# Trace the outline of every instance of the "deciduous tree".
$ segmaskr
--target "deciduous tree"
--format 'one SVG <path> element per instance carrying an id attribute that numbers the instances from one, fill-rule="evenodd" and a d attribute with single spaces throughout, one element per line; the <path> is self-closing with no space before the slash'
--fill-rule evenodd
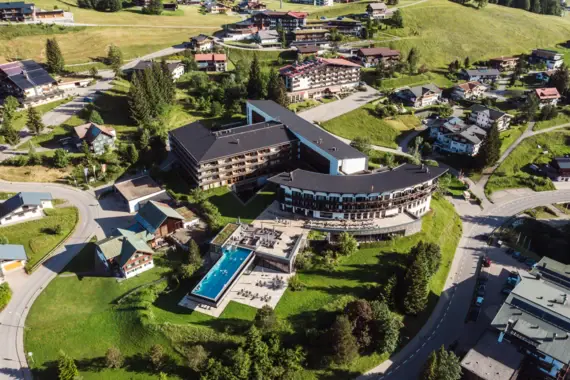
<path id="1" fill-rule="evenodd" d="M 564 64 L 554 72 L 549 79 L 549 87 L 556 87 L 558 91 L 561 95 L 565 95 L 569 87 L 570 83 L 570 75 L 568 67 Z"/>
<path id="2" fill-rule="evenodd" d="M 124 362 L 124 358 L 119 348 L 115 347 L 110 347 L 107 351 L 105 357 L 105 362 L 107 367 L 110 368 L 120 368 L 123 366 Z"/>
<path id="3" fill-rule="evenodd" d="M 107 63 L 112 69 L 117 76 L 121 73 L 121 67 L 123 63 L 123 55 L 121 50 L 116 45 L 112 44 L 109 48 L 108 50 L 107 59 Z"/>
<path id="4" fill-rule="evenodd" d="M 372 147 L 371 140 L 369 136 L 357 136 L 351 141 L 350 145 L 359 151 L 365 154 L 367 154 L 371 151 Z"/>
<path id="5" fill-rule="evenodd" d="M 62 149 L 63 148 L 59 148 L 55 150 L 53 158 L 53 165 L 57 168 L 63 168 L 68 166 L 70 161 L 69 155 L 66 150 Z"/>
<path id="6" fill-rule="evenodd" d="M 254 320 L 254 323 L 256 327 L 263 331 L 272 331 L 276 327 L 278 323 L 278 319 L 273 309 L 268 305 L 264 305 L 262 308 L 257 310 Z"/>
<path id="7" fill-rule="evenodd" d="M 204 369 L 207 364 L 209 353 L 205 350 L 203 346 L 198 344 L 190 347 L 187 354 L 187 358 L 190 368 L 196 372 L 200 372 Z"/>
<path id="8" fill-rule="evenodd" d="M 404 26 L 404 22 L 402 13 L 400 9 L 397 9 L 393 14 L 391 21 L 394 26 L 398 28 L 403 28 Z"/>
<path id="9" fill-rule="evenodd" d="M 166 357 L 165 358 L 164 348 L 159 344 L 154 344 L 150 349 L 148 353 L 148 357 L 149 361 L 155 370 L 158 370 L 164 365 Z"/>
<path id="10" fill-rule="evenodd" d="M 345 256 L 349 256 L 355 253 L 358 248 L 358 244 L 356 240 L 352 235 L 347 232 L 343 232 L 339 235 L 338 242 L 338 249 L 340 254 Z"/>

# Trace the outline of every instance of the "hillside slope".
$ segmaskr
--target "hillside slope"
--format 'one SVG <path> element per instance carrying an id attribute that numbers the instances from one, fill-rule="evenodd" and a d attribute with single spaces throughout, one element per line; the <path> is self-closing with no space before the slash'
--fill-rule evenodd
<path id="1" fill-rule="evenodd" d="M 413 46 L 417 47 L 421 54 L 421 62 L 432 68 L 446 66 L 453 58 L 462 60 L 468 55 L 473 63 L 475 60 L 522 53 L 538 47 L 542 48 L 553 47 L 570 39 L 570 18 L 540 15 L 517 9 L 490 4 L 485 8 L 480 10 L 445 0 L 429 0 L 424 3 L 402 9 L 405 24 L 405 28 L 386 30 L 390 34 L 402 37 L 402 39 L 383 43 L 378 41 L 377 45 L 388 45 L 406 52 Z M 380 40 L 390 38 L 384 35 L 375 37 Z"/>

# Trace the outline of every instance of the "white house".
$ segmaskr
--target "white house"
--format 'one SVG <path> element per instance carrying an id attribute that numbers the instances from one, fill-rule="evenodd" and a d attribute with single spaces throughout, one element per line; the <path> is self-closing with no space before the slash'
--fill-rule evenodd
<path id="1" fill-rule="evenodd" d="M 481 98 L 487 89 L 488 88 L 479 82 L 475 81 L 471 81 L 454 86 L 452 92 L 451 97 L 454 99 L 460 99 L 469 100 Z"/>
<path id="2" fill-rule="evenodd" d="M 510 125 L 510 121 L 512 116 L 502 111 L 484 106 L 483 105 L 475 104 L 470 108 L 471 114 L 469 120 L 474 123 L 478 126 L 485 129 L 489 129 L 496 122 L 499 131 L 502 131 L 508 129 Z"/>
<path id="3" fill-rule="evenodd" d="M 0 246 L 0 275 L 4 275 L 8 272 L 21 268 L 26 264 L 27 256 L 24 248 L 22 245 L 2 244 Z"/>
<path id="4" fill-rule="evenodd" d="M 434 150 L 465 155 L 474 156 L 478 153 L 479 149 L 487 134 L 485 130 L 475 125 L 467 125 L 460 119 L 456 117 L 447 119 L 443 119 L 433 125 L 430 129 L 430 136 L 436 139 L 434 146 Z"/>
<path id="5" fill-rule="evenodd" d="M 141 176 L 114 184 L 114 189 L 121 197 L 126 204 L 129 212 L 133 213 L 139 210 L 140 207 L 150 200 L 162 202 L 167 202 L 171 200 L 166 191 L 159 186 L 151 177 L 147 175 Z"/>
<path id="6" fill-rule="evenodd" d="M 549 105 L 556 106 L 561 96 L 560 95 L 557 89 L 553 87 L 554 88 L 539 88 L 532 92 L 530 96 L 534 97 L 538 100 L 539 108 L 543 108 L 544 106 Z"/>
<path id="7" fill-rule="evenodd" d="M 21 192 L 3 202 L 0 206 L 0 225 L 3 225 L 20 222 L 33 218 L 42 217 L 44 214 L 42 209 L 49 208 L 53 208 L 52 201 L 52 196 L 50 193 L 40 192 Z"/>

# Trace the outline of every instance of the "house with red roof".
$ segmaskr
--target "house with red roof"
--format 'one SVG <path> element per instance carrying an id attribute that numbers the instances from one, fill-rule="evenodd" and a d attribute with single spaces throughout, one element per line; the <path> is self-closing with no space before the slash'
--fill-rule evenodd
<path id="1" fill-rule="evenodd" d="M 225 72 L 227 69 L 227 58 L 225 54 L 195 54 L 194 58 L 200 70 L 221 72 Z"/>
<path id="2" fill-rule="evenodd" d="M 280 75 L 284 80 L 290 102 L 297 102 L 320 97 L 341 92 L 351 91 L 359 85 L 360 79 L 361 66 L 358 64 L 343 58 L 330 59 L 320 58 L 316 60 L 306 61 L 302 63 L 296 63 L 280 68 Z"/>
<path id="3" fill-rule="evenodd" d="M 556 88 L 539 88 L 534 90 L 531 94 L 531 96 L 537 99 L 539 103 L 539 107 L 541 108 L 548 105 L 556 106 L 561 96 Z"/>
<path id="4" fill-rule="evenodd" d="M 487 89 L 486 86 L 477 81 L 470 81 L 454 86 L 451 95 L 452 98 L 455 99 L 469 100 L 478 99 L 482 97 Z"/>

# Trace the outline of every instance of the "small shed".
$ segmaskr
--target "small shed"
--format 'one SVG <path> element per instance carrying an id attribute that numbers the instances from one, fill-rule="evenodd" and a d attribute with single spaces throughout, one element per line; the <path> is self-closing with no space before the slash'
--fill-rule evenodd
<path id="1" fill-rule="evenodd" d="M 114 189 L 120 196 L 127 206 L 130 213 L 138 212 L 139 208 L 151 200 L 161 202 L 170 202 L 171 200 L 170 196 L 148 175 L 143 175 L 138 177 L 123 181 L 115 184 Z"/>
<path id="2" fill-rule="evenodd" d="M 27 256 L 23 245 L 3 244 L 0 247 L 0 270 L 3 275 L 7 272 L 21 268 L 24 266 L 27 260 Z"/>

